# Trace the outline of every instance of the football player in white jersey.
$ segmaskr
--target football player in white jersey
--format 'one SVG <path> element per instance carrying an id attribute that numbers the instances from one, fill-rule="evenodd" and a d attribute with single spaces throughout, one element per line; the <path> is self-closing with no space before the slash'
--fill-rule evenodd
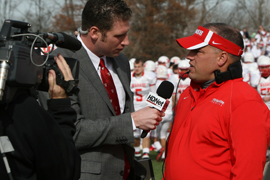
<path id="1" fill-rule="evenodd" d="M 258 62 L 259 70 L 261 74 L 261 77 L 259 83 L 257 87 L 257 90 L 261 96 L 263 100 L 269 109 L 270 109 L 270 58 L 267 56 L 266 56 L 263 55 L 258 58 Z M 268 151 L 267 150 L 266 157 L 268 160 L 269 156 Z"/>
<path id="2" fill-rule="evenodd" d="M 173 64 L 178 64 L 181 60 L 178 56 L 174 56 L 170 59 L 170 63 Z"/>
<path id="3" fill-rule="evenodd" d="M 248 83 L 249 84 L 254 88 L 257 88 L 258 82 L 259 84 L 260 77 L 260 73 L 258 68 L 258 64 L 255 61 L 255 59 L 252 53 L 250 52 L 245 52 L 244 57 L 244 62 L 242 63 L 243 75 L 243 81 Z"/>
<path id="4" fill-rule="evenodd" d="M 176 84 L 176 86 L 178 85 L 177 89 L 176 87 L 173 96 L 173 108 L 174 106 L 178 100 L 183 91 L 189 86 L 190 86 L 191 79 L 189 77 L 187 73 L 190 66 L 189 61 L 188 59 L 183 59 L 185 60 L 181 60 L 178 65 L 179 74 L 178 77 Z"/>
<path id="5" fill-rule="evenodd" d="M 170 64 L 170 59 L 166 56 L 160 56 L 157 62 L 158 62 L 158 65 L 163 65 L 167 68 L 169 68 Z M 170 78 L 170 76 L 173 76 L 173 72 L 172 69 L 168 69 L 167 72 L 168 70 L 167 78 Z"/>
<path id="6" fill-rule="evenodd" d="M 170 99 L 170 103 L 167 108 L 165 112 L 165 116 L 162 119 L 162 120 L 155 130 L 152 130 L 152 136 L 156 138 L 155 139 L 154 145 L 158 153 L 157 157 L 157 161 L 163 160 L 165 157 L 165 148 L 166 144 L 167 132 L 173 117 L 172 104 L 172 96 Z M 156 87 L 158 90 L 159 85 L 165 80 L 167 79 L 167 73 L 168 69 L 164 66 L 162 65 L 158 65 L 156 69 L 157 78 Z"/>
<path id="7" fill-rule="evenodd" d="M 134 71 L 131 75 L 131 82 L 130 87 L 131 85 L 131 91 L 133 92 L 134 96 L 134 105 L 135 111 L 137 111 L 147 106 L 145 99 L 149 93 L 150 92 L 154 92 L 155 94 L 156 88 L 155 86 L 156 82 L 156 77 L 155 73 L 148 71 L 144 71 L 144 63 L 142 59 L 136 59 L 134 63 Z M 134 134 L 135 141 L 134 145 L 135 153 L 135 158 L 139 159 L 141 156 L 140 140 L 141 130 L 137 128 Z M 145 159 L 149 158 L 149 153 L 150 133 L 148 133 L 148 134 L 143 140 L 143 158 Z"/>
<path id="8" fill-rule="evenodd" d="M 150 71 L 155 72 L 156 66 L 155 62 L 152 60 L 147 60 L 144 64 L 144 70 L 146 71 Z"/>
<path id="9" fill-rule="evenodd" d="M 158 61 L 158 65 L 162 65 L 161 64 L 167 67 L 168 69 L 170 64 L 170 59 L 166 56 L 161 56 L 159 57 L 157 63 Z"/>
<path id="10" fill-rule="evenodd" d="M 268 107 L 270 110 L 270 58 L 266 56 L 260 56 L 258 59 L 258 63 L 259 69 L 261 73 L 261 77 L 258 85 L 257 90 Z"/>

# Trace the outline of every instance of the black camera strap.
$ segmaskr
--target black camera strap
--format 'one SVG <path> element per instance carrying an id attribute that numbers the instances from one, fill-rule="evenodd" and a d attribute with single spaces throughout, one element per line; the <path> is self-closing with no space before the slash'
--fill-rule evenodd
<path id="1" fill-rule="evenodd" d="M 218 70 L 214 71 L 215 79 L 216 83 L 219 84 L 225 81 L 234 79 L 241 78 L 242 76 L 242 66 L 240 61 L 237 61 L 229 65 L 228 70 L 224 72 L 220 72 L 220 70 Z"/>
<path id="2" fill-rule="evenodd" d="M 77 86 L 77 85 L 79 81 L 80 80 L 74 80 L 64 81 L 66 80 L 56 78 L 57 84 L 64 88 L 68 96 L 74 95 L 72 94 L 78 95 L 78 94 L 80 90 Z"/>
<path id="3" fill-rule="evenodd" d="M 74 80 L 65 81 L 63 75 L 59 69 L 56 65 L 53 65 L 52 68 L 55 71 L 56 75 L 56 83 L 60 86 L 65 89 L 67 95 L 69 96 L 74 95 L 72 94 L 78 95 L 78 94 L 80 90 L 77 86 L 79 81 L 78 79 Z"/>

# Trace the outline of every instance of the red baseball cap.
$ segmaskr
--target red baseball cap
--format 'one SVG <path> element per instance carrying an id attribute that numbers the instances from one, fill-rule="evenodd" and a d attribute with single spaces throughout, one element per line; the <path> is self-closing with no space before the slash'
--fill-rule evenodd
<path id="1" fill-rule="evenodd" d="M 229 53 L 237 56 L 241 56 L 243 52 L 243 49 L 239 46 L 232 42 L 218 35 L 212 31 L 201 26 L 200 25 L 192 36 L 190 36 L 186 37 L 177 39 L 178 44 L 184 48 L 190 50 L 198 49 L 203 47 L 209 45 L 213 46 L 217 48 L 225 51 Z"/>

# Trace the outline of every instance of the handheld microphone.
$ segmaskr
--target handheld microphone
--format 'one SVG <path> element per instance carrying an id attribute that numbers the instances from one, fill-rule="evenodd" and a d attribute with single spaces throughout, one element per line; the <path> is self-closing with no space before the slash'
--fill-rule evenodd
<path id="1" fill-rule="evenodd" d="M 147 97 L 146 100 L 146 101 L 150 106 L 159 110 L 160 111 L 165 112 L 170 102 L 168 99 L 171 97 L 174 89 L 174 85 L 171 82 L 167 81 L 163 81 L 160 85 L 157 90 L 157 95 L 153 93 L 150 92 Z M 143 130 L 142 135 L 141 133 L 141 138 L 147 137 L 146 136 L 149 131 Z"/>
<path id="2" fill-rule="evenodd" d="M 46 33 L 44 34 L 44 38 L 47 38 L 51 40 L 51 43 L 53 43 L 57 46 L 63 48 L 65 48 L 71 50 L 75 50 L 75 51 L 79 50 L 82 46 L 80 41 L 73 37 L 61 32 L 57 33 Z"/>

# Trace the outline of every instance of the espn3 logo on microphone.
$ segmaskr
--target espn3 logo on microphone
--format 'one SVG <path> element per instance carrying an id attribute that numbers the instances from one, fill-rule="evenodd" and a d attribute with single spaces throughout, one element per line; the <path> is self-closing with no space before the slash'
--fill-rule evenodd
<path id="1" fill-rule="evenodd" d="M 165 111 L 167 108 L 170 102 L 168 99 L 165 99 L 151 92 L 150 92 L 146 98 L 146 102 L 148 103 L 150 107 L 153 107 L 159 110 L 160 111 L 165 112 Z"/>

